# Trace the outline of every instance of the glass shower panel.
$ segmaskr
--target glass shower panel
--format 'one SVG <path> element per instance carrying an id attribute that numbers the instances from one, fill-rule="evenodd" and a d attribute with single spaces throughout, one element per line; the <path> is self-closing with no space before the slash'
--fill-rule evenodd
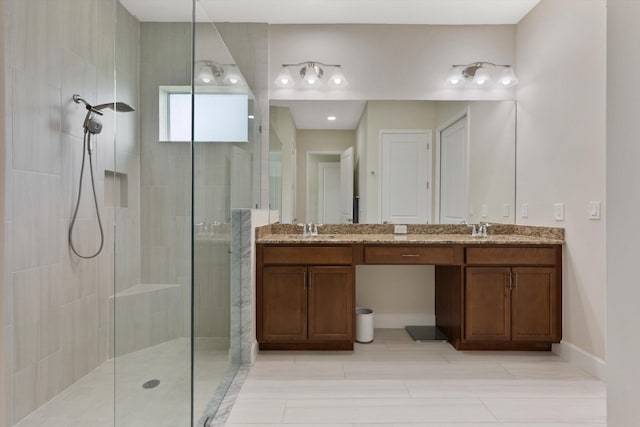
<path id="1" fill-rule="evenodd" d="M 238 261 L 231 255 L 232 215 L 235 210 L 255 207 L 254 185 L 256 176 L 255 161 L 261 157 L 254 154 L 256 137 L 259 133 L 259 117 L 252 92 L 206 11 L 198 4 L 197 15 L 203 18 L 195 25 L 194 70 L 195 109 L 194 114 L 194 284 L 194 322 L 193 326 L 194 352 L 194 425 L 206 425 L 216 418 L 218 408 L 240 365 L 240 292 L 231 286 L 232 262 Z"/>
<path id="2" fill-rule="evenodd" d="M 116 99 L 132 105 L 136 112 L 116 115 L 116 141 L 113 156 L 114 169 L 110 174 L 114 196 L 115 217 L 114 222 L 115 243 L 113 249 L 115 286 L 109 315 L 113 327 L 110 349 L 115 368 L 115 426 L 191 426 L 192 415 L 191 398 L 192 341 L 191 272 L 191 140 L 169 141 L 163 131 L 168 126 L 163 87 L 177 87 L 190 98 L 191 89 L 192 22 L 143 22 L 124 6 L 129 2 L 116 0 L 117 26 L 115 37 Z M 174 1 L 191 16 L 192 0 Z"/>

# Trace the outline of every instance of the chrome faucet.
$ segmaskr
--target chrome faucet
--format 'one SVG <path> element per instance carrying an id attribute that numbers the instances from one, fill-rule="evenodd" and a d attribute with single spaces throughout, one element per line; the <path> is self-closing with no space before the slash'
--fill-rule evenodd
<path id="1" fill-rule="evenodd" d="M 487 237 L 487 230 L 491 225 L 491 224 L 484 222 L 485 223 L 480 223 L 479 228 L 478 235 L 481 237 Z"/>
<path id="2" fill-rule="evenodd" d="M 316 224 L 311 221 L 309 223 L 305 224 L 298 224 L 298 226 L 302 226 L 303 228 L 303 237 L 317 237 L 318 235 L 318 227 L 324 225 L 322 224 Z"/>
<path id="3" fill-rule="evenodd" d="M 475 224 L 466 224 L 468 227 L 472 229 L 471 237 L 488 237 L 487 230 L 489 226 L 490 228 L 491 224 L 484 222 L 477 225 Z"/>

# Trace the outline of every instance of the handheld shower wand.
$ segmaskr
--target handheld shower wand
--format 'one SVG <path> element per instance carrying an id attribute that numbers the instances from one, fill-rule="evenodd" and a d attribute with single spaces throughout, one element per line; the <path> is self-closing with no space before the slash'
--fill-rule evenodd
<path id="1" fill-rule="evenodd" d="M 135 111 L 132 107 L 125 103 L 121 102 L 106 103 L 93 106 L 78 94 L 74 94 L 72 98 L 74 102 L 84 104 L 87 110 L 83 125 L 84 130 L 83 145 L 83 152 L 79 182 L 78 196 L 72 219 L 69 227 L 68 240 L 71 250 L 79 257 L 85 259 L 95 258 L 102 250 L 104 245 L 104 233 L 101 220 L 95 187 L 95 183 L 92 158 L 91 156 L 93 149 L 91 135 L 96 135 L 100 133 L 103 127 L 101 122 L 95 115 L 103 115 L 102 109 L 108 108 L 118 112 L 130 112 Z M 72 237 L 81 199 L 82 191 L 82 184 L 85 162 L 85 153 L 88 154 L 89 160 L 91 180 L 93 196 L 100 235 L 100 244 L 98 250 L 94 253 L 90 255 L 83 255 L 78 252 L 74 245 Z"/>

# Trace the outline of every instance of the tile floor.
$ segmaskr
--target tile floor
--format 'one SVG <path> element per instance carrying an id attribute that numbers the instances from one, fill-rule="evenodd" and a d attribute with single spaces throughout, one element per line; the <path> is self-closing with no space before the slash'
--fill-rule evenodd
<path id="1" fill-rule="evenodd" d="M 403 329 L 378 329 L 373 344 L 356 344 L 355 352 L 261 352 L 250 371 L 227 420 L 227 427 L 274 426 L 364 426 L 387 427 L 393 426 L 482 427 L 606 427 L 606 384 L 548 352 L 457 352 L 447 343 L 415 343 Z"/>
<path id="2" fill-rule="evenodd" d="M 190 425 L 190 339 L 181 338 L 119 357 L 116 361 L 110 360 L 97 368 L 20 422 L 17 427 L 138 427 L 181 427 Z M 196 421 L 200 416 L 229 368 L 228 349 L 213 340 L 199 338 L 196 342 L 195 352 L 194 412 Z M 142 389 L 142 383 L 155 378 L 160 379 L 160 385 L 153 389 Z"/>

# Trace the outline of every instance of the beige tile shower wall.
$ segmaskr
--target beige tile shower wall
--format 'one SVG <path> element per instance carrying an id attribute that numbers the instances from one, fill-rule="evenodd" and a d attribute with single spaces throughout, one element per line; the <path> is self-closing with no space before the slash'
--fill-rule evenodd
<path id="1" fill-rule="evenodd" d="M 141 81 L 141 177 L 142 283 L 165 284 L 179 284 L 182 290 L 183 318 L 181 334 L 191 334 L 191 314 L 194 310 L 196 337 L 229 337 L 229 243 L 215 243 L 198 241 L 194 248 L 194 270 L 195 308 L 191 308 L 191 147 L 189 143 L 159 142 L 159 119 L 158 86 L 163 85 L 189 86 L 191 79 L 191 25 L 179 23 L 141 23 L 141 55 L 140 74 L 146 76 Z M 199 142 L 194 144 L 194 199 L 193 210 L 195 223 L 222 224 L 218 231 L 227 229 L 230 220 L 232 163 L 234 154 L 234 144 L 225 142 Z M 215 28 L 207 24 L 201 24 L 196 27 L 196 60 L 212 60 L 224 65 L 233 62 Z M 239 148 L 247 150 L 242 143 Z"/>
<path id="2" fill-rule="evenodd" d="M 194 249 L 194 290 L 195 294 L 194 303 L 194 336 L 199 337 L 217 337 L 228 338 L 230 334 L 230 239 L 196 239 Z"/>
<path id="3" fill-rule="evenodd" d="M 189 143 L 159 141 L 159 117 L 158 90 L 160 85 L 176 85 L 191 86 L 191 25 L 187 23 L 142 23 L 141 28 L 141 75 L 146 76 L 141 82 L 142 121 L 141 126 L 141 177 L 142 283 L 165 284 L 180 284 L 182 291 L 183 317 L 181 327 L 181 335 L 189 335 L 191 330 L 191 147 Z M 197 305 L 194 309 L 196 317 L 196 336 L 229 337 L 229 267 L 227 242 L 226 249 L 221 251 L 208 245 L 195 244 L 195 268 L 194 275 Z M 230 222 L 230 182 L 233 144 L 221 142 L 203 142 L 194 144 L 194 223 L 223 224 Z M 220 50 L 213 39 L 218 33 L 208 25 L 199 25 L 196 31 L 197 47 L 203 49 L 209 48 L 209 53 L 195 54 L 222 63 L 230 63 L 227 59 L 219 59 L 211 53 Z"/>
<path id="4" fill-rule="evenodd" d="M 270 130 L 269 109 L 269 90 L 270 80 L 268 67 L 269 61 L 269 25 L 265 23 L 216 23 L 215 26 L 229 52 L 245 78 L 255 98 L 254 106 L 257 112 L 256 119 L 260 119 L 259 126 L 254 126 L 250 137 L 250 141 L 259 141 L 253 148 L 254 159 L 261 159 L 253 162 L 253 174 L 252 187 L 254 207 L 267 208 L 269 203 L 269 134 Z"/>
<path id="5" fill-rule="evenodd" d="M 79 93 L 91 103 L 111 102 L 114 97 L 113 71 L 116 61 L 119 74 L 118 99 L 137 107 L 137 21 L 120 8 L 115 13 L 113 0 L 7 0 L 3 17 L 7 25 L 3 33 L 7 48 L 4 85 L 7 89 L 4 105 L 7 111 L 5 128 L 7 167 L 4 178 L 6 195 L 5 252 L 5 327 L 11 350 L 3 353 L 7 356 L 7 424 L 14 424 L 108 358 L 108 297 L 113 294 L 114 268 L 113 223 L 117 220 L 119 234 L 129 236 L 117 243 L 118 259 L 130 261 L 126 269 L 118 269 L 116 275 L 124 287 L 139 281 L 136 258 L 139 252 L 139 239 L 136 226 L 139 216 L 138 204 L 132 200 L 127 209 L 106 208 L 104 201 L 104 170 L 116 170 L 129 176 L 129 196 L 136 196 L 138 179 L 137 112 L 118 118 L 118 133 L 114 147 L 114 114 L 106 111 L 102 119 L 105 128 L 96 140 L 97 148 L 93 156 L 98 199 L 105 226 L 105 248 L 95 260 L 81 260 L 70 254 L 67 242 L 67 230 L 77 194 L 82 148 L 82 126 L 85 110 L 70 99 L 74 93 Z M 80 251 L 91 252 L 98 247 L 98 233 L 89 184 L 86 179 L 74 237 Z M 117 47 L 128 46 L 126 53 L 114 55 L 114 38 L 117 32 Z"/>
<path id="6" fill-rule="evenodd" d="M 158 86 L 163 85 L 191 85 L 191 25 L 187 23 L 141 23 L 140 40 L 141 57 L 140 64 L 140 75 L 145 77 L 140 81 L 141 188 L 141 283 L 162 284 L 180 284 L 185 319 L 190 316 L 190 263 L 191 161 L 190 144 L 159 142 L 159 119 Z M 186 319 L 180 326 L 180 335 L 190 333 Z"/>

